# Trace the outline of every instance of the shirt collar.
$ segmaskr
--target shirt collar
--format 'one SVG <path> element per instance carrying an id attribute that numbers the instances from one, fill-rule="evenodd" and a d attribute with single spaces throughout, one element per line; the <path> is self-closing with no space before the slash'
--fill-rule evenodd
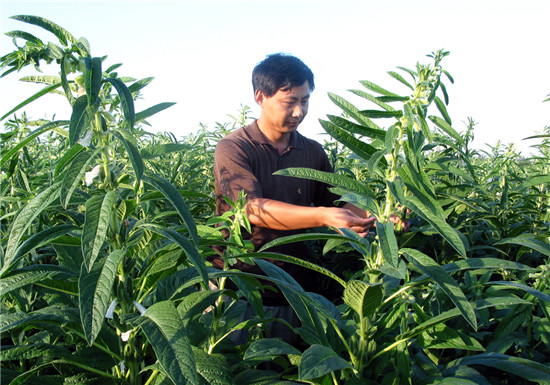
<path id="1" fill-rule="evenodd" d="M 259 127 L 256 119 L 254 122 L 244 128 L 247 133 L 251 139 L 253 141 L 259 144 L 263 144 L 272 146 L 270 142 L 262 132 Z M 289 146 L 290 149 L 301 149 L 300 143 L 298 139 L 299 133 L 295 131 L 291 133 L 291 136 Z"/>

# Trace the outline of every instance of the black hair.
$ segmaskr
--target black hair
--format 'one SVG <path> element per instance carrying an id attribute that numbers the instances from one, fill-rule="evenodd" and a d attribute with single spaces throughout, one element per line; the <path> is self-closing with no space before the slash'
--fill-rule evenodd
<path id="1" fill-rule="evenodd" d="M 282 53 L 270 54 L 262 61 L 255 66 L 252 75 L 252 81 L 254 92 L 258 90 L 262 91 L 267 97 L 272 97 L 279 89 L 289 89 L 294 87 L 301 86 L 307 81 L 310 88 L 314 90 L 314 76 L 310 68 L 299 59 L 291 55 Z"/>

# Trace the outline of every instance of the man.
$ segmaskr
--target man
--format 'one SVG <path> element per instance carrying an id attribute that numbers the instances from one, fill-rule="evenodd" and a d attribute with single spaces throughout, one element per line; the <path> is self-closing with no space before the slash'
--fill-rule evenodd
<path id="1" fill-rule="evenodd" d="M 283 54 L 272 54 L 254 68 L 252 79 L 255 100 L 261 108 L 260 117 L 254 122 L 231 133 L 220 141 L 216 147 L 214 166 L 216 202 L 218 215 L 229 210 L 224 195 L 235 201 L 240 191 L 245 190 L 247 201 L 245 209 L 253 231 L 245 236 L 258 249 L 268 242 L 280 237 L 299 233 L 309 228 L 324 227 L 349 228 L 360 234 L 366 234 L 376 218 L 368 218 L 368 213 L 350 204 L 337 207 L 334 203 L 339 197 L 329 191 L 326 184 L 310 180 L 274 175 L 275 171 L 292 167 L 303 167 L 332 172 L 330 163 L 321 145 L 301 135 L 296 129 L 307 115 L 310 95 L 314 88 L 314 77 L 312 71 L 298 58 Z M 268 250 L 303 258 L 309 252 L 304 244 L 290 244 Z M 311 274 L 296 274 L 298 269 L 295 265 L 274 262 L 292 275 L 308 290 Z M 280 294 L 267 289 L 263 295 L 264 305 L 285 306 L 285 300 Z M 243 271 L 260 272 L 258 268 L 239 261 L 235 267 Z M 212 263 L 219 268 L 224 265 L 218 256 Z"/>

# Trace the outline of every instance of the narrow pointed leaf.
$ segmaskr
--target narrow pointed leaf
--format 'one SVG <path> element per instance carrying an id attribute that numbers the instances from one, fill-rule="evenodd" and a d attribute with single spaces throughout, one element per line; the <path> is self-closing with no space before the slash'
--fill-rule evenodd
<path id="1" fill-rule="evenodd" d="M 114 136 L 118 138 L 121 142 L 125 148 L 130 159 L 136 178 L 136 186 L 139 186 L 139 183 L 143 175 L 144 169 L 144 164 L 135 139 L 130 132 L 124 129 L 118 129 L 114 130 Z"/>
<path id="2" fill-rule="evenodd" d="M 400 251 L 405 257 L 425 274 L 432 278 L 441 288 L 458 309 L 467 322 L 477 331 L 477 321 L 473 307 L 464 294 L 455 280 L 439 265 L 431 258 L 419 251 L 412 249 L 405 248 L 400 250 Z"/>
<path id="3" fill-rule="evenodd" d="M 446 133 L 458 142 L 458 143 L 463 144 L 463 139 L 451 126 L 448 122 L 443 119 L 436 116 L 429 116 L 428 118 Z"/>
<path id="4" fill-rule="evenodd" d="M 4 33 L 8 36 L 14 38 L 20 38 L 28 41 L 34 44 L 39 45 L 44 45 L 44 44 L 41 39 L 27 32 L 18 30 L 13 30 L 15 31 L 11 31 Z"/>
<path id="5" fill-rule="evenodd" d="M 532 234 L 525 233 L 516 237 L 503 239 L 495 243 L 495 245 L 508 244 L 515 244 L 523 246 L 534 250 L 546 256 L 550 257 L 550 244 L 534 238 L 536 237 Z"/>
<path id="6" fill-rule="evenodd" d="M 117 273 L 119 264 L 126 252 L 125 250 L 115 250 L 106 257 L 96 259 L 92 267 L 89 271 L 82 265 L 79 282 L 79 306 L 82 324 L 88 344 L 90 345 L 94 342 L 100 331 L 103 324 L 108 307 L 112 300 L 112 292 L 113 286 Z"/>
<path id="7" fill-rule="evenodd" d="M 341 117 L 332 115 L 327 115 L 328 119 L 337 126 L 352 134 L 356 134 L 368 137 L 374 140 L 378 139 L 380 140 L 384 140 L 386 133 L 386 131 L 358 124 Z"/>
<path id="8" fill-rule="evenodd" d="M 372 155 L 378 151 L 378 149 L 369 144 L 362 141 L 356 138 L 344 130 L 328 121 L 319 120 L 324 130 L 335 139 L 346 146 L 358 156 L 367 161 L 369 160 Z M 385 158 L 380 161 L 384 164 L 386 164 Z"/>
<path id="9" fill-rule="evenodd" d="M 374 197 L 374 193 L 367 188 L 364 184 L 346 176 L 307 168 L 289 168 L 277 171 L 273 174 L 314 180 L 328 184 L 335 187 L 338 187 L 349 192 L 367 196 Z"/>
<path id="10" fill-rule="evenodd" d="M 120 98 L 124 116 L 129 125 L 130 130 L 134 126 L 135 122 L 135 111 L 133 98 L 131 93 L 127 86 L 118 78 L 106 78 L 105 81 L 111 83 L 115 88 Z"/>
<path id="11" fill-rule="evenodd" d="M 382 95 L 387 96 L 391 96 L 395 97 L 398 96 L 398 95 L 389 91 L 388 91 L 381 87 L 369 81 L 364 80 L 359 82 L 368 89 L 375 92 L 379 93 Z"/>
<path id="12" fill-rule="evenodd" d="M 444 104 L 439 97 L 435 97 L 434 101 L 438 109 L 441 113 L 445 121 L 450 125 L 452 125 L 452 122 L 450 117 L 447 111 L 445 104 Z"/>
<path id="13" fill-rule="evenodd" d="M 365 126 L 370 127 L 377 129 L 381 129 L 374 122 L 367 117 L 362 114 L 355 106 L 343 98 L 333 93 L 328 94 L 330 100 L 339 107 L 343 110 L 360 124 Z"/>
<path id="14" fill-rule="evenodd" d="M 45 245 L 61 236 L 66 234 L 70 231 L 79 229 L 77 227 L 71 224 L 56 225 L 58 226 L 49 227 L 33 235 L 23 243 L 19 247 L 16 252 L 13 261 L 14 262 L 23 257 L 28 253 L 35 249 Z"/>
<path id="15" fill-rule="evenodd" d="M 199 273 L 203 280 L 203 283 L 207 288 L 208 284 L 208 276 L 205 262 L 199 253 L 195 245 L 185 237 L 179 233 L 171 229 L 152 224 L 144 224 L 140 226 L 152 231 L 170 240 L 178 245 L 183 249 L 185 253 Z"/>
<path id="16" fill-rule="evenodd" d="M 56 178 L 62 174 L 64 170 L 66 165 L 70 163 L 79 152 L 87 150 L 85 147 L 77 143 L 67 151 L 63 155 L 57 162 L 56 167 L 54 171 L 54 178 Z"/>
<path id="17" fill-rule="evenodd" d="M 69 206 L 70 200 L 76 188 L 82 183 L 85 172 L 90 169 L 91 164 L 95 161 L 95 159 L 100 153 L 101 149 L 97 149 L 93 154 L 88 151 L 81 151 L 76 154 L 72 160 L 69 167 L 65 173 L 62 181 L 60 195 L 61 203 L 65 209 Z"/>
<path id="18" fill-rule="evenodd" d="M 180 192 L 169 182 L 165 179 L 159 176 L 153 175 L 145 178 L 145 181 L 154 187 L 165 196 L 176 210 L 186 225 L 192 240 L 197 246 L 199 242 L 195 221 L 184 200 Z"/>
<path id="19" fill-rule="evenodd" d="M 174 384 L 199 384 L 199 377 L 193 351 L 183 327 L 183 322 L 172 302 L 168 301 L 157 303 L 147 309 L 144 315 L 145 319 L 141 324 L 141 328 L 145 334 L 155 353 L 163 372 L 171 379 Z"/>
<path id="20" fill-rule="evenodd" d="M 394 224 L 390 222 L 384 224 L 377 221 L 376 226 L 376 230 L 379 240 L 382 251 L 385 261 L 389 263 L 393 268 L 398 268 L 399 259 L 398 250 L 399 250 L 397 240 L 395 236 L 394 229 Z"/>
<path id="21" fill-rule="evenodd" d="M 37 137 L 57 127 L 64 126 L 68 124 L 69 122 L 65 120 L 60 121 L 55 121 L 49 122 L 43 125 L 32 132 L 26 137 L 8 150 L 2 157 L 0 161 L 0 168 L 4 168 L 6 163 L 14 156 L 18 153 L 20 149 L 27 145 L 28 143 Z"/>
<path id="22" fill-rule="evenodd" d="M 112 210 L 117 197 L 116 192 L 110 191 L 105 194 L 92 196 L 86 203 L 86 212 L 82 238 L 82 252 L 86 268 L 89 272 L 99 254 L 105 240 L 110 223 Z"/>
<path id="23" fill-rule="evenodd" d="M 3 115 L 0 119 L 1 120 L 3 120 L 10 115 L 25 106 L 44 95 L 49 93 L 55 90 L 61 86 L 61 82 L 47 86 L 40 91 L 25 100 L 19 104 Z"/>
<path id="24" fill-rule="evenodd" d="M 306 342 L 313 344 L 329 345 L 326 334 L 317 309 L 314 305 L 315 300 L 305 292 L 301 287 L 290 275 L 280 268 L 272 263 L 259 259 L 254 260 L 266 274 L 275 281 L 278 287 L 294 310 L 301 321 L 302 324 L 300 333 Z"/>
<path id="25" fill-rule="evenodd" d="M 409 89 L 414 90 L 414 87 L 409 83 L 399 74 L 393 71 L 388 71 L 388 74 L 409 88 Z"/>
<path id="26" fill-rule="evenodd" d="M 177 103 L 170 102 L 166 102 L 164 103 L 160 103 L 136 114 L 135 117 L 135 121 L 136 123 L 144 120 L 151 116 L 168 108 L 176 104 Z"/>
<path id="27" fill-rule="evenodd" d="M 76 99 L 74 103 L 69 125 L 69 142 L 71 146 L 75 145 L 79 140 L 82 132 L 84 132 L 92 124 L 95 112 L 95 108 L 88 105 L 88 99 L 86 95 L 82 95 Z"/>
<path id="28" fill-rule="evenodd" d="M 504 371 L 523 378 L 533 382 L 537 382 L 540 384 L 546 384 L 550 383 L 550 368 L 547 364 L 543 364 L 535 361 L 520 357 L 516 357 L 495 353 L 485 353 L 481 354 L 460 358 L 451 362 L 448 366 L 478 365 L 482 365 Z"/>
<path id="29" fill-rule="evenodd" d="M 163 144 L 150 145 L 140 150 L 140 153 L 143 159 L 150 159 L 171 153 L 178 152 L 191 149 L 190 145 L 186 143 L 165 143 Z"/>
<path id="30" fill-rule="evenodd" d="M 40 17 L 28 15 L 17 15 L 10 18 L 34 25 L 38 26 L 54 34 L 65 47 L 70 43 L 75 43 L 76 41 L 73 35 L 63 28 L 47 19 Z"/>
<path id="31" fill-rule="evenodd" d="M 18 269 L 12 271 L 8 274 L 4 274 L 0 283 L 0 297 L 8 293 L 28 285 L 40 282 L 46 280 L 66 280 L 75 277 L 75 273 L 64 267 L 56 265 L 40 264 L 36 265 L 31 265 Z"/>
<path id="32" fill-rule="evenodd" d="M 0 273 L 1 274 L 9 267 L 15 257 L 22 237 L 27 231 L 32 224 L 35 218 L 59 197 L 59 183 L 57 183 L 47 188 L 38 195 L 29 201 L 21 210 L 11 225 L 11 229 L 7 241 L 3 263 Z"/>

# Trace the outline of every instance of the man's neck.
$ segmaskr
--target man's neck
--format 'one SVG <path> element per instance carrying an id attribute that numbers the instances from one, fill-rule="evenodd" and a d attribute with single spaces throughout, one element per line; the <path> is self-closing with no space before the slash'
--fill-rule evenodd
<path id="1" fill-rule="evenodd" d="M 280 153 L 284 152 L 287 148 L 291 138 L 291 133 L 283 133 L 277 130 L 272 128 L 264 121 L 260 117 L 257 121 L 258 126 L 260 130 L 268 140 Z"/>

